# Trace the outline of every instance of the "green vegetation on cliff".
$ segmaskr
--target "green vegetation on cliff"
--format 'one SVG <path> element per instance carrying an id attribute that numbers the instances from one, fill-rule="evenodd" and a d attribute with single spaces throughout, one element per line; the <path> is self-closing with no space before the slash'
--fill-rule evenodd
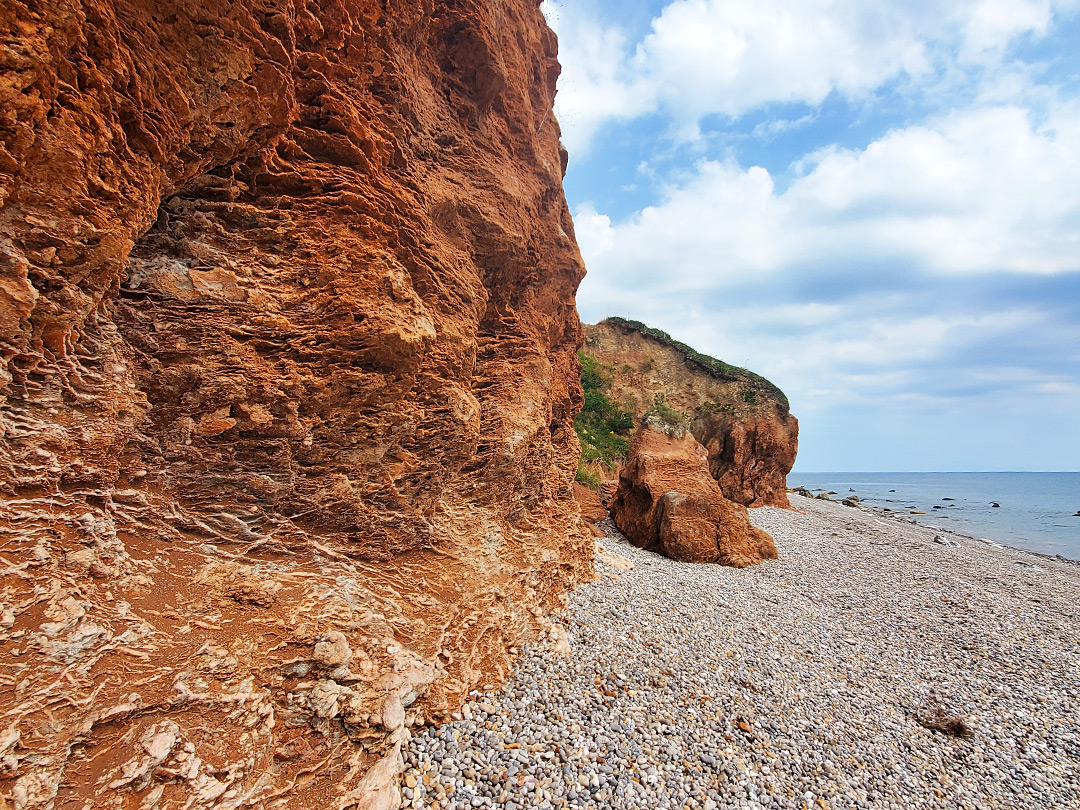
<path id="1" fill-rule="evenodd" d="M 732 365 L 697 351 L 688 345 L 677 340 L 664 331 L 648 326 L 642 322 L 616 317 L 609 317 L 602 322 L 620 327 L 626 330 L 636 332 L 661 344 L 674 349 L 687 361 L 699 367 L 711 376 L 720 379 L 746 383 L 779 403 L 786 414 L 791 409 L 786 395 L 774 384 L 765 378 L 746 369 Z M 753 404 L 759 400 L 754 390 L 746 390 L 743 401 Z"/>
<path id="2" fill-rule="evenodd" d="M 676 438 L 685 435 L 690 429 L 688 418 L 669 406 L 664 395 L 658 395 L 655 399 L 653 405 L 641 416 L 641 422 L 652 429 L 661 431 Z"/>
<path id="3" fill-rule="evenodd" d="M 611 402 L 607 395 L 611 385 L 613 369 L 600 363 L 595 357 L 584 350 L 579 350 L 578 355 L 581 366 L 581 379 L 584 392 L 584 407 L 575 419 L 575 427 L 581 447 L 581 454 L 575 481 L 596 489 L 599 485 L 599 476 L 586 465 L 599 465 L 609 469 L 617 468 L 627 456 L 630 431 L 634 428 L 632 415 Z"/>

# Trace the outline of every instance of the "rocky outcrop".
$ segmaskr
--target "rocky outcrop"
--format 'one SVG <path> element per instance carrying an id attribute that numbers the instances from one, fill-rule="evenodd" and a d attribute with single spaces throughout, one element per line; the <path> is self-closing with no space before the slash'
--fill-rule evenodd
<path id="1" fill-rule="evenodd" d="M 710 470 L 727 498 L 750 507 L 769 505 L 787 507 L 786 476 L 794 464 L 797 450 L 798 424 L 794 416 L 782 418 L 777 414 L 738 417 L 704 407 L 695 414 L 692 424 L 694 434 L 707 450 Z"/>
<path id="2" fill-rule="evenodd" d="M 510 646 L 542 626 L 567 589 L 591 574 L 592 545 L 570 494 L 578 450 L 571 419 L 582 402 L 575 354 L 581 335 L 572 297 L 583 272 L 560 184 L 565 156 L 551 110 L 557 74 L 556 42 L 533 0 L 359 0 L 292 3 L 109 0 L 10 1 L 0 8 L 0 468 L 0 644 L 7 667 L 0 688 L 0 806 L 49 807 L 392 807 L 400 746 L 410 726 L 448 714 L 470 689 L 504 677 Z"/>
<path id="3" fill-rule="evenodd" d="M 619 485 L 611 510 L 617 527 L 635 545 L 686 562 L 714 562 L 739 568 L 778 556 L 772 537 L 750 524 L 746 508 L 725 498 L 709 470 L 706 451 L 689 432 L 666 430 L 647 419 L 634 434 L 627 461 L 620 473 Z"/>
<path id="4" fill-rule="evenodd" d="M 636 322 L 613 317 L 593 326 L 585 326 L 585 349 L 610 370 L 609 397 L 634 415 L 636 422 L 658 399 L 687 418 L 694 436 L 707 450 L 709 467 L 726 498 L 750 507 L 769 505 L 787 507 L 786 478 L 795 461 L 798 442 L 798 422 L 790 412 L 788 400 L 777 387 L 760 376 L 699 353 L 665 333 Z"/>

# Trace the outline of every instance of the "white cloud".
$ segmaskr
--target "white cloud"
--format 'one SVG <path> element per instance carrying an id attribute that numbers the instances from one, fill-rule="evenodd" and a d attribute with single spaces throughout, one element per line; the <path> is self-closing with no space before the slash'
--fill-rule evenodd
<path id="1" fill-rule="evenodd" d="M 550 25 L 560 37 L 560 60 L 563 70 L 559 81 L 555 112 L 562 129 L 562 141 L 572 155 L 581 156 L 588 150 L 591 140 L 605 122 L 632 119 L 655 109 L 655 90 L 649 78 L 633 74 L 628 65 L 627 56 L 630 45 L 624 33 L 616 27 L 603 27 L 578 11 L 547 0 L 543 6 Z M 568 24 L 564 22 L 564 17 L 572 18 Z"/>
<path id="2" fill-rule="evenodd" d="M 609 216 L 598 213 L 591 204 L 586 204 L 578 208 L 574 218 L 574 222 L 576 238 L 583 256 L 598 256 L 614 248 L 615 231 Z"/>
<path id="3" fill-rule="evenodd" d="M 784 191 L 777 190 L 769 173 L 761 167 L 742 168 L 733 162 L 701 161 L 683 182 L 664 188 L 661 202 L 618 224 L 588 205 L 576 211 L 579 242 L 592 278 L 614 273 L 646 294 L 713 289 L 753 274 L 772 274 L 797 268 L 860 264 L 868 274 L 880 267 L 905 263 L 924 272 L 952 274 L 1011 272 L 1050 274 L 1080 270 L 1080 119 L 1074 107 L 1060 107 L 1043 124 L 1035 124 L 1025 110 L 1011 106 L 965 109 L 928 124 L 894 131 L 860 150 L 829 149 L 803 162 L 803 173 Z M 588 277 L 578 298 L 584 308 L 590 308 Z"/>
<path id="4" fill-rule="evenodd" d="M 1080 386 L 1058 373 L 1004 364 L 990 356 L 983 361 L 958 361 L 956 357 L 977 354 L 981 346 L 998 341 L 1010 341 L 1048 328 L 1045 314 L 1031 309 L 1010 309 L 974 314 L 943 312 L 911 314 L 914 300 L 880 302 L 866 297 L 828 305 L 798 325 L 798 338 L 775 332 L 775 326 L 804 306 L 745 305 L 689 315 L 665 314 L 662 303 L 644 318 L 704 352 L 750 368 L 776 382 L 790 397 L 797 414 L 813 418 L 842 404 L 874 410 L 904 408 L 931 403 L 956 405 L 967 400 L 966 390 L 974 390 L 1000 397 L 1026 396 L 1033 390 L 1045 396 L 1075 396 Z"/>
<path id="5" fill-rule="evenodd" d="M 819 103 L 834 89 L 851 94 L 862 93 L 902 73 L 919 75 L 930 69 L 924 46 L 887 5 L 839 0 L 808 0 L 795 4 L 781 0 L 741 0 L 721 3 L 698 0 L 678 0 L 666 6 L 636 54 L 634 64 L 641 74 L 652 78 L 661 86 L 660 99 L 675 118 L 696 119 L 714 112 L 734 117 L 768 102 Z"/>
<path id="6" fill-rule="evenodd" d="M 664 329 L 701 350 L 764 374 L 786 390 L 803 421 L 807 464 L 905 468 L 1060 467 L 1080 439 L 1073 417 L 1080 400 L 1076 291 L 1080 275 L 1080 111 L 1061 36 L 1038 42 L 1079 0 L 802 0 L 676 0 L 631 36 L 637 17 L 613 26 L 595 16 L 580 25 L 599 0 L 559 4 L 564 77 L 558 101 L 566 137 L 573 159 L 593 143 L 598 167 L 626 159 L 626 150 L 600 153 L 605 122 L 655 116 L 632 131 L 649 140 L 633 181 L 656 192 L 654 205 L 626 215 L 598 171 L 592 174 L 594 204 L 574 202 L 578 239 L 589 271 L 577 295 L 583 320 L 625 314 Z M 839 143 L 802 156 L 781 175 L 738 162 L 747 129 L 766 163 L 794 144 L 789 129 L 829 138 L 838 107 L 815 108 L 831 93 L 843 94 L 864 115 Z M 1040 426 L 995 452 L 985 440 L 1002 425 L 1059 424 L 1059 436 L 1047 441 Z M 922 120 L 896 120 L 895 128 L 860 144 L 857 133 L 888 117 L 893 105 Z M 755 110 L 765 113 L 728 133 L 710 114 L 737 118 Z M 1024 63 L 1009 49 L 1026 37 L 1025 51 L 1046 62 Z M 811 109 L 767 109 L 773 102 L 797 102 Z"/>
<path id="7" fill-rule="evenodd" d="M 1008 346 L 1032 339 L 1077 346 L 1080 328 L 1049 327 L 1045 312 L 1003 304 L 979 312 L 926 296 L 894 278 L 875 283 L 880 274 L 902 277 L 913 271 L 940 279 L 985 279 L 1006 271 L 1040 277 L 1080 270 L 1080 116 L 1067 104 L 1037 125 L 1024 110 L 1009 106 L 962 110 L 925 125 L 894 131 L 862 150 L 828 150 L 805 162 L 805 174 L 781 191 L 763 168 L 703 160 L 680 182 L 665 188 L 661 202 L 619 223 L 592 206 L 579 206 L 575 218 L 588 272 L 577 301 L 585 320 L 623 313 L 669 330 L 699 349 L 764 374 L 785 389 L 803 413 L 826 412 L 839 401 L 891 408 L 962 398 L 962 388 L 1035 390 L 1042 396 L 1075 395 L 1074 384 L 1057 373 L 967 369 L 953 356 L 997 340 Z M 801 299 L 785 304 L 784 289 L 799 287 Z M 817 301 L 809 300 L 817 283 L 832 285 Z M 949 369 L 936 377 L 925 370 L 936 365 Z"/>
<path id="8" fill-rule="evenodd" d="M 669 117 L 674 135 L 683 140 L 697 138 L 699 119 L 715 113 L 735 118 L 772 102 L 791 102 L 818 105 L 833 91 L 855 99 L 897 80 L 917 86 L 936 86 L 970 70 L 1000 69 L 1003 52 L 1019 35 L 1044 35 L 1055 14 L 1072 12 L 1079 0 L 883 0 L 873 3 L 849 0 L 673 0 L 652 20 L 651 31 L 635 44 L 619 26 L 598 23 L 588 5 L 545 1 L 544 9 L 561 38 L 560 56 L 564 67 L 555 108 L 571 155 L 582 156 L 604 124 L 659 112 Z"/>
<path id="9" fill-rule="evenodd" d="M 1053 3 L 1048 0 L 978 0 L 978 2 L 967 3 L 968 9 L 959 9 L 963 35 L 962 40 L 964 53 L 970 58 L 977 58 L 982 54 L 999 50 L 1011 39 L 1021 33 L 1029 32 L 1043 34 L 1049 25 L 1054 7 L 1065 8 L 1075 5 L 1070 2 Z"/>
<path id="10" fill-rule="evenodd" d="M 828 251 L 835 246 L 872 258 L 906 257 L 927 270 L 967 273 L 1003 271 L 1053 273 L 1080 270 L 1080 237 L 1075 224 L 1080 221 L 1080 121 L 1069 107 L 1060 109 L 1044 126 L 1035 125 L 1027 111 L 1012 105 L 959 111 L 930 124 L 894 131 L 862 150 L 834 150 L 819 156 L 810 173 L 795 181 L 782 197 L 799 218 L 824 228 L 804 235 L 798 250 Z"/>

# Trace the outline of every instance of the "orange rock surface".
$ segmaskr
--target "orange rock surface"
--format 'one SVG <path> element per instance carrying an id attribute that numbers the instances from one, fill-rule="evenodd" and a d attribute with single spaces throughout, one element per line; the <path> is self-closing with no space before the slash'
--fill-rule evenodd
<path id="1" fill-rule="evenodd" d="M 608 517 L 608 511 L 601 498 L 600 493 L 575 482 L 573 486 L 573 495 L 580 508 L 583 520 L 587 523 L 594 536 L 604 536 L 603 531 L 595 525 Z"/>
<path id="2" fill-rule="evenodd" d="M 610 319 L 585 327 L 586 349 L 611 370 L 610 398 L 633 414 L 636 422 L 659 396 L 673 409 L 686 416 L 695 438 L 708 450 L 709 467 L 727 499 L 751 507 L 770 505 L 788 507 L 786 477 L 794 464 L 798 446 L 798 421 L 790 412 L 786 398 L 769 382 L 744 370 L 731 368 L 730 373 L 719 373 L 689 358 L 674 345 L 644 333 L 630 322 Z"/>
<path id="3" fill-rule="evenodd" d="M 635 545 L 686 562 L 714 562 L 739 568 L 778 556 L 770 535 L 751 525 L 746 508 L 725 498 L 709 470 L 706 450 L 687 432 L 670 433 L 643 424 L 636 432 L 631 442 L 627 461 L 620 473 L 619 487 L 612 505 L 612 514 L 619 529 Z"/>
<path id="4" fill-rule="evenodd" d="M 767 506 L 789 507 L 786 489 L 786 476 L 794 464 L 797 451 L 798 423 L 792 415 L 784 419 L 776 415 L 735 417 L 727 413 L 701 413 L 692 424 L 694 434 L 707 450 L 710 470 L 727 498 L 750 507 Z"/>
<path id="5" fill-rule="evenodd" d="M 0 533 L 1 795 L 12 807 L 238 807 L 340 808 L 393 806 L 405 728 L 451 711 L 469 690 L 505 676 L 510 646 L 539 629 L 575 583 L 591 575 L 592 545 L 570 494 L 578 452 L 572 421 L 581 399 L 575 354 L 581 335 L 572 297 L 584 272 L 560 184 L 565 158 L 551 109 L 557 75 L 556 42 L 533 0 L 399 0 L 203 1 L 9 0 L 0 9 Z"/>

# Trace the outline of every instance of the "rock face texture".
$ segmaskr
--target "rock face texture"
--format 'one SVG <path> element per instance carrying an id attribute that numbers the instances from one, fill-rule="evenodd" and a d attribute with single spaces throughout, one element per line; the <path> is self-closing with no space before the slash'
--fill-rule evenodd
<path id="1" fill-rule="evenodd" d="M 608 511 L 601 498 L 600 493 L 574 482 L 573 489 L 573 495 L 580 508 L 582 518 L 594 536 L 604 536 L 603 531 L 596 525 L 608 517 Z"/>
<path id="2" fill-rule="evenodd" d="M 725 498 L 709 470 L 706 450 L 687 432 L 667 432 L 653 427 L 646 421 L 637 431 L 632 439 L 628 458 L 620 473 L 619 485 L 611 509 L 616 524 L 626 537 L 637 546 L 686 562 L 713 562 L 740 568 L 767 559 L 777 559 L 777 551 L 771 536 L 750 524 L 746 508 Z"/>
<path id="3" fill-rule="evenodd" d="M 446 714 L 475 686 L 499 681 L 508 667 L 508 647 L 539 628 L 570 586 L 591 575 L 592 545 L 570 493 L 578 450 L 571 419 L 582 402 L 575 354 L 581 335 L 572 297 L 583 273 L 560 183 L 565 157 L 551 110 L 558 70 L 555 38 L 532 0 L 302 0 L 298 3 L 89 0 L 8 1 L 0 9 L 0 574 L 0 763 L 0 805 L 11 807 L 391 807 L 406 727 Z"/>
<path id="4" fill-rule="evenodd" d="M 594 326 L 585 325 L 585 349 L 611 370 L 610 397 L 635 415 L 635 423 L 660 396 L 669 407 L 687 417 L 694 437 L 707 449 L 709 468 L 726 498 L 749 507 L 769 505 L 787 507 L 786 478 L 795 461 L 798 443 L 798 424 L 782 392 L 762 377 L 699 354 L 664 333 L 636 322 L 612 317 Z"/>
<path id="5" fill-rule="evenodd" d="M 782 417 L 777 413 L 760 416 L 739 417 L 705 408 L 695 414 L 692 423 L 693 433 L 707 449 L 710 469 L 727 498 L 750 507 L 769 505 L 787 507 L 786 477 L 794 464 L 797 451 L 798 423 L 794 416 Z"/>

